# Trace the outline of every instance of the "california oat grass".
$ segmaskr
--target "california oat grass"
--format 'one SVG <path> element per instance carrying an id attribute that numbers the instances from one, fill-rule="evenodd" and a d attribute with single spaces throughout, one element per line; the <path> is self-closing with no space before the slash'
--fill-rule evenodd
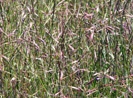
<path id="1" fill-rule="evenodd" d="M 2 67 L 1 84 L 2 92 L 0 93 L 0 97 L 6 98 L 11 97 L 16 97 L 53 98 L 82 98 L 105 97 L 110 97 L 108 98 L 117 97 L 132 97 L 133 93 L 133 85 L 132 87 L 133 79 L 132 73 L 133 39 L 133 35 L 132 31 L 133 25 L 132 12 L 133 0 L 81 0 L 36 0 L 1 0 L 4 1 L 0 3 L 0 27 L 4 31 L 2 37 L 0 48 L 0 57 L 1 61 L 0 63 Z"/>

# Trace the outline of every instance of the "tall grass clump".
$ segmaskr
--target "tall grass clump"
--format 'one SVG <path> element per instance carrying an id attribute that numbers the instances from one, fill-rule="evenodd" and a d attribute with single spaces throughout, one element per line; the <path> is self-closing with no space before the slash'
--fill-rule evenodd
<path id="1" fill-rule="evenodd" d="M 133 17 L 132 13 L 133 5 L 133 1 L 131 0 L 61 0 L 0 0 L 0 97 L 5 98 L 51 98 L 89 98 L 98 97 L 117 98 L 115 97 L 129 98 L 133 96 L 133 31 Z"/>

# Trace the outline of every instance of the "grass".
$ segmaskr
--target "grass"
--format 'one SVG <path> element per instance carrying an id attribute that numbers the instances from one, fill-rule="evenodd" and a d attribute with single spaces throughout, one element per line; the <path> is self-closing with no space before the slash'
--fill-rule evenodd
<path id="1" fill-rule="evenodd" d="M 104 97 L 111 98 L 115 98 L 119 97 L 124 98 L 131 98 L 133 95 L 133 37 L 132 29 L 133 27 L 133 17 L 132 13 L 133 5 L 133 1 L 131 0 L 85 0 L 39 0 L 1 0 L 0 3 L 0 97 L 5 98 L 54 98 L 91 98 L 95 97 L 99 98 Z"/>

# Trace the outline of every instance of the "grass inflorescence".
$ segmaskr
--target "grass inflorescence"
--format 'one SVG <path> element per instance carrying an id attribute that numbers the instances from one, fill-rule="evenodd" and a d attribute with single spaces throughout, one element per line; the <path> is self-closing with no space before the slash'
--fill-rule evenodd
<path id="1" fill-rule="evenodd" d="M 0 0 L 0 97 L 5 98 L 48 98 L 58 97 L 63 98 L 91 98 L 96 97 L 101 98 L 105 97 L 110 98 L 122 97 L 123 98 L 129 98 L 133 96 L 133 31 L 132 33 L 133 25 L 133 17 L 132 13 L 133 5 L 133 0 Z"/>

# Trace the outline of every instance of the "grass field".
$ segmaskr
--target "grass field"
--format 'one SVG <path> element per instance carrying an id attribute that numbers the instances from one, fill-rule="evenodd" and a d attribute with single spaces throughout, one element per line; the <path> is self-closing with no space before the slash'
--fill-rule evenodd
<path id="1" fill-rule="evenodd" d="M 132 98 L 133 96 L 133 0 L 0 0 L 0 98 Z"/>

